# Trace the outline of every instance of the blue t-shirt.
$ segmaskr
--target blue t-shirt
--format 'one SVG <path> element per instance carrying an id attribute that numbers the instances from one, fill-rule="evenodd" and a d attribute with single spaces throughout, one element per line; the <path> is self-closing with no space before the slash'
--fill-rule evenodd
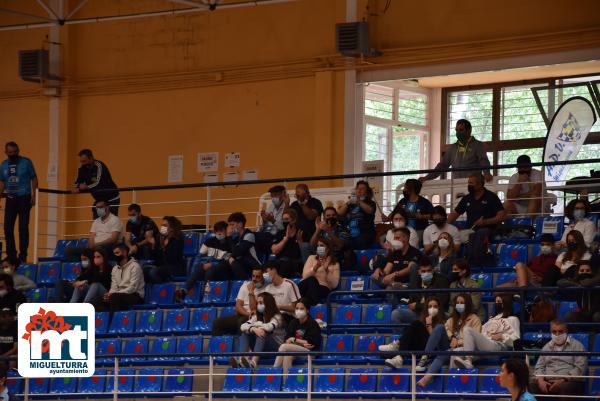
<path id="1" fill-rule="evenodd" d="M 5 192 L 8 197 L 31 195 L 31 180 L 36 177 L 36 173 L 33 164 L 29 158 L 19 156 L 16 162 L 12 162 L 8 159 L 4 160 L 0 166 L 0 181 L 4 182 L 5 186 Z"/>
<path id="2" fill-rule="evenodd" d="M 526 391 L 527 392 L 522 393 L 518 400 L 519 401 L 537 401 L 535 397 L 530 393 Z"/>

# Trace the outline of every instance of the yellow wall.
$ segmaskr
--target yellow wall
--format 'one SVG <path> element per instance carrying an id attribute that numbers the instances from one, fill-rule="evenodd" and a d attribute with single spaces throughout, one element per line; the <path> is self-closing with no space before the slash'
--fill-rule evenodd
<path id="1" fill-rule="evenodd" d="M 184 154 L 184 183 L 200 182 L 202 175 L 196 172 L 196 153 L 220 151 L 222 172 L 223 152 L 240 151 L 243 169 L 256 168 L 261 178 L 341 173 L 343 169 L 344 117 L 344 70 L 356 64 L 335 54 L 334 25 L 346 19 L 346 0 L 303 0 L 260 7 L 121 21 L 60 27 L 64 75 L 60 120 L 59 186 L 65 189 L 77 170 L 76 150 L 89 146 L 110 168 L 119 186 L 167 184 L 167 155 Z M 384 56 L 370 64 L 357 65 L 359 70 L 555 51 L 600 45 L 600 5 L 597 0 L 556 1 L 540 0 L 491 2 L 478 0 L 424 1 L 411 2 L 392 0 L 391 7 L 383 14 L 384 1 L 359 0 L 357 14 L 370 20 L 374 46 L 384 50 Z M 48 99 L 39 95 L 39 85 L 21 82 L 17 75 L 17 50 L 40 47 L 48 29 L 31 30 L 0 32 L 0 142 L 17 139 L 24 153 L 34 160 L 44 187 L 48 154 Z M 74 18 L 82 18 L 179 7 L 165 1 L 147 0 L 133 2 L 107 0 L 90 2 Z M 140 194 L 138 199 L 145 201 L 201 196 L 205 193 L 187 191 L 159 195 L 155 192 Z M 220 196 L 244 196 L 262 194 L 269 185 L 262 185 L 258 188 L 214 190 Z M 198 205 L 178 206 L 175 214 L 198 214 Z M 20 2 L 23 11 L 43 13 L 33 0 Z M 63 215 L 71 220 L 90 216 L 88 208 Z M 165 207 L 148 206 L 149 214 L 158 216 L 173 210 Z M 77 196 L 67 205 L 89 205 L 88 196 Z M 22 19 L 0 14 L 0 25 L 22 21 Z M 87 231 L 87 223 L 68 227 L 66 231 L 81 233 Z M 236 204 L 242 210 L 255 210 L 256 202 Z M 14 3 L 0 0 L 0 6 L 14 7 Z M 191 217 L 184 220 L 198 222 L 204 219 Z M 222 206 L 223 212 L 235 208 Z"/>

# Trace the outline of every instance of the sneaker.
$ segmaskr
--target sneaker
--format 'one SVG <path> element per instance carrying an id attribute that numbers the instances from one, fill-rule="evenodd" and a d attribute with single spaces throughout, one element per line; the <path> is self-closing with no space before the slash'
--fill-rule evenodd
<path id="1" fill-rule="evenodd" d="M 417 373 L 418 372 L 423 372 L 427 370 L 428 366 L 428 357 L 426 356 L 422 356 L 415 369 Z"/>
<path id="2" fill-rule="evenodd" d="M 316 323 L 318 324 L 321 329 L 323 329 L 327 327 L 327 323 L 320 319 L 315 319 Z"/>
<path id="3" fill-rule="evenodd" d="M 395 369 L 400 369 L 403 365 L 403 360 L 402 356 L 398 355 L 390 359 L 386 359 L 384 364 Z"/>
<path id="4" fill-rule="evenodd" d="M 235 358 L 234 357 L 230 357 L 229 360 L 230 366 L 233 368 L 238 368 L 240 365 L 239 361 Z"/>
<path id="5" fill-rule="evenodd" d="M 469 369 L 473 368 L 473 365 L 471 360 L 466 357 L 457 357 L 459 356 L 455 357 L 454 362 L 456 366 L 462 369 Z"/>
<path id="6" fill-rule="evenodd" d="M 398 351 L 399 347 L 399 345 L 397 341 L 393 341 L 392 343 L 388 344 L 380 345 L 377 349 L 381 352 L 394 352 Z"/>

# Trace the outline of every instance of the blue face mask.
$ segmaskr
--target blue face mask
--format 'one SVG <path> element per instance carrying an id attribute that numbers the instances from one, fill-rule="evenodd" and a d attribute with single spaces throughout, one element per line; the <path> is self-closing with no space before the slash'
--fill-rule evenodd
<path id="1" fill-rule="evenodd" d="M 222 241 L 227 237 L 223 234 L 216 234 L 215 236 L 217 240 Z"/>
<path id="2" fill-rule="evenodd" d="M 128 219 L 129 222 L 133 224 L 136 224 L 137 222 L 137 216 L 129 216 Z"/>
<path id="3" fill-rule="evenodd" d="M 580 220 L 584 218 L 585 218 L 586 213 L 585 210 L 581 209 L 575 209 L 573 212 L 573 216 L 576 220 Z"/>
<path id="4" fill-rule="evenodd" d="M 465 309 L 465 304 L 457 304 L 456 303 L 455 308 L 458 313 L 464 313 Z"/>
<path id="5" fill-rule="evenodd" d="M 257 304 L 257 312 L 262 313 L 264 313 L 265 309 L 265 305 L 263 304 Z"/>
<path id="6" fill-rule="evenodd" d="M 104 208 L 96 208 L 96 212 L 98 216 L 98 217 L 102 218 L 106 216 L 106 209 Z"/>
<path id="7" fill-rule="evenodd" d="M 240 234 L 238 229 L 236 227 L 232 232 L 231 236 L 234 240 L 235 239 L 239 238 Z"/>
<path id="8" fill-rule="evenodd" d="M 432 281 L 433 277 L 433 273 L 429 272 L 425 273 L 423 273 L 421 274 L 421 278 L 423 282 L 428 283 Z"/>
<path id="9" fill-rule="evenodd" d="M 272 283 L 272 279 L 270 275 L 268 273 L 264 273 L 263 276 L 264 280 L 264 284 L 265 286 L 270 284 Z"/>

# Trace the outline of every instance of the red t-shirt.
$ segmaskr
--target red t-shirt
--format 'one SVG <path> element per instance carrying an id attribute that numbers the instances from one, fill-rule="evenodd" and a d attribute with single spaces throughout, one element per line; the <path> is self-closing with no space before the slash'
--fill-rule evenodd
<path id="1" fill-rule="evenodd" d="M 539 277 L 543 277 L 546 272 L 550 267 L 554 266 L 557 256 L 554 254 L 543 254 L 534 257 L 529 261 L 528 266 L 533 273 Z"/>

